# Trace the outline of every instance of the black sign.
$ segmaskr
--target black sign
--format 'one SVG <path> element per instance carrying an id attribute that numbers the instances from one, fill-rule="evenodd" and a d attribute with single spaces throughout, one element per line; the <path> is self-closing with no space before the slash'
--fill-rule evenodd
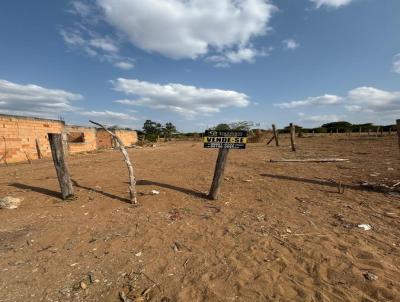
<path id="1" fill-rule="evenodd" d="M 206 130 L 204 137 L 204 148 L 216 148 L 237 149 L 245 149 L 247 141 L 247 131 L 222 131 Z"/>

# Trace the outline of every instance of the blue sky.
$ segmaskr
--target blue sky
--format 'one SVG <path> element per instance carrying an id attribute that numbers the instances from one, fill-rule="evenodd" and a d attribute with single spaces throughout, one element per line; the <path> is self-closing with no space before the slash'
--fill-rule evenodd
<path id="1" fill-rule="evenodd" d="M 202 131 L 207 127 L 223 122 L 251 120 L 267 128 L 274 122 L 281 127 L 293 122 L 309 127 L 332 121 L 369 122 L 388 124 L 400 117 L 400 1 L 396 0 L 187 0 L 129 0 L 65 1 L 43 0 L 38 1 L 2 0 L 0 6 L 0 113 L 54 118 L 61 116 L 69 123 L 86 125 L 90 118 L 108 124 L 140 128 L 146 119 L 175 123 L 181 131 Z"/>

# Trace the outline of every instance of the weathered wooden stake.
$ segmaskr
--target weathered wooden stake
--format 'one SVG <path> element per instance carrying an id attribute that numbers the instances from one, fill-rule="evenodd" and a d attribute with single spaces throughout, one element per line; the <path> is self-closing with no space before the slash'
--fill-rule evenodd
<path id="1" fill-rule="evenodd" d="M 279 146 L 278 131 L 277 132 L 276 127 L 274 123 L 272 126 L 275 142 L 277 147 L 278 146 Z"/>
<path id="2" fill-rule="evenodd" d="M 48 136 L 52 154 L 53 161 L 55 166 L 63 200 L 71 199 L 74 195 L 74 192 L 72 182 L 71 182 L 69 170 L 65 155 L 63 143 L 61 134 L 49 133 Z"/>
<path id="3" fill-rule="evenodd" d="M 361 137 L 362 133 L 362 127 L 359 127 L 359 134 Z"/>
<path id="4" fill-rule="evenodd" d="M 399 119 L 395 122 L 397 122 L 397 132 L 398 138 L 399 150 L 400 148 L 400 119 Z"/>
<path id="5" fill-rule="evenodd" d="M 296 150 L 295 143 L 295 127 L 292 122 L 291 124 L 290 122 L 290 131 L 291 147 L 293 152 L 297 151 Z"/>
<path id="6" fill-rule="evenodd" d="M 393 135 L 392 134 L 392 127 L 389 127 L 389 136 Z"/>
<path id="7" fill-rule="evenodd" d="M 229 149 L 225 149 L 221 148 L 219 151 L 214 174 L 213 180 L 210 191 L 208 195 L 208 198 L 213 200 L 217 200 L 218 199 L 218 195 L 222 181 L 225 168 L 229 152 Z"/>

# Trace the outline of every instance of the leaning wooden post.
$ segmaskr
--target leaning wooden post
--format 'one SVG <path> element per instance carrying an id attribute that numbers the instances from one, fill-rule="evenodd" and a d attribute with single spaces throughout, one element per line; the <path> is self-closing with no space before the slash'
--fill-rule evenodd
<path id="1" fill-rule="evenodd" d="M 219 151 L 217 160 L 215 168 L 213 180 L 211 188 L 208 197 L 213 200 L 217 200 L 218 199 L 218 195 L 222 181 L 226 164 L 229 152 L 230 149 L 221 148 Z"/>
<path id="2" fill-rule="evenodd" d="M 294 127 L 293 123 L 290 123 L 290 133 L 291 145 L 292 151 L 296 152 L 295 141 L 295 125 Z"/>
<path id="3" fill-rule="evenodd" d="M 129 184 L 130 182 L 129 188 L 130 196 L 132 204 L 137 204 L 136 182 L 136 180 L 134 174 L 132 165 L 129 156 L 121 139 L 114 133 L 108 129 L 104 126 L 96 122 L 90 120 L 90 122 L 98 126 L 99 126 L 110 134 L 113 138 L 116 143 L 117 147 L 120 148 L 121 152 L 122 152 L 128 169 L 129 177 Z"/>
<path id="4" fill-rule="evenodd" d="M 66 158 L 65 150 L 64 145 L 61 134 L 49 133 L 48 136 L 52 154 L 53 161 L 55 166 L 63 200 L 71 199 L 74 195 L 74 192 L 72 182 L 71 182 L 69 170 Z"/>
<path id="5" fill-rule="evenodd" d="M 399 119 L 395 122 L 397 122 L 397 132 L 398 138 L 399 150 L 400 148 L 400 119 Z"/>
<path id="6" fill-rule="evenodd" d="M 275 124 L 272 124 L 273 133 L 276 145 L 277 146 L 279 146 L 278 131 L 277 132 Z"/>

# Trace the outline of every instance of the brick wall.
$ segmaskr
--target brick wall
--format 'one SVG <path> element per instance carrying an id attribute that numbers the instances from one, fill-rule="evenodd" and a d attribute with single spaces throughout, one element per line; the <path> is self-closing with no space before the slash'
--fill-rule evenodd
<path id="1" fill-rule="evenodd" d="M 137 143 L 138 140 L 137 133 L 136 131 L 124 130 L 116 130 L 115 133 L 122 141 L 123 142 L 125 146 L 131 146 Z"/>
<path id="2" fill-rule="evenodd" d="M 105 131 L 106 130 L 101 129 L 97 129 L 96 137 L 97 141 L 97 148 L 100 149 L 109 149 L 113 147 L 113 142 L 110 134 Z"/>
<path id="3" fill-rule="evenodd" d="M 103 148 L 113 148 L 113 143 L 111 137 L 106 131 L 88 127 L 72 126 L 66 126 L 63 121 L 26 117 L 7 115 L 0 114 L 0 164 L 22 162 L 39 158 L 39 153 L 44 157 L 51 157 L 51 152 L 48 140 L 48 133 L 62 133 L 67 137 L 70 132 L 70 140 L 73 141 L 83 135 L 83 142 L 69 142 L 67 150 L 71 153 L 75 153 L 92 151 Z M 137 133 L 134 131 L 120 130 L 116 130 L 116 133 L 127 147 L 137 143 Z"/>
<path id="4" fill-rule="evenodd" d="M 45 157 L 51 156 L 51 152 L 48 140 L 47 133 L 60 133 L 64 127 L 64 122 L 60 121 L 35 118 L 24 117 L 4 115 L 0 115 L 0 163 L 11 163 L 25 161 L 29 159 L 39 159 L 39 152 Z"/>
<path id="5" fill-rule="evenodd" d="M 121 139 L 125 146 L 130 146 L 136 144 L 138 140 L 136 131 L 128 130 L 115 130 L 114 133 Z M 97 132 L 97 147 L 100 149 L 106 149 L 114 147 L 113 141 L 111 135 L 104 130 L 102 129 L 98 129 Z"/>
<path id="6" fill-rule="evenodd" d="M 66 133 L 68 133 L 68 149 L 71 154 L 76 153 L 93 151 L 97 149 L 96 134 L 96 130 L 95 128 L 75 126 L 66 126 L 65 129 Z M 83 138 L 83 142 L 72 142 L 77 140 L 82 134 Z"/>

